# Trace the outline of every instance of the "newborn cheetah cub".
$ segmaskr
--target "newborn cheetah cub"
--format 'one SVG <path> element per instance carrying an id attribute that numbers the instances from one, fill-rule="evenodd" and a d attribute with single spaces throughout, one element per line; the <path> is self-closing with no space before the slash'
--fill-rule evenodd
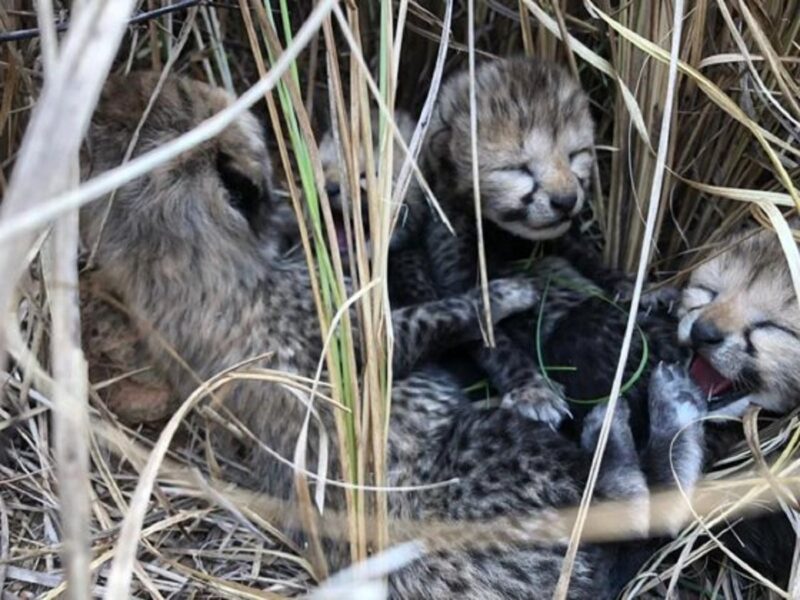
<path id="1" fill-rule="evenodd" d="M 344 162 L 333 131 L 329 130 L 323 135 L 319 148 L 320 159 L 325 179 L 326 190 L 330 203 L 337 232 L 339 250 L 343 260 L 348 261 L 347 227 L 352 221 L 353 211 L 351 207 L 355 190 L 350 189 Z M 367 181 L 367 157 L 363 145 L 359 145 L 357 164 L 353 167 L 358 170 L 357 184 L 361 191 L 361 218 L 367 237 L 367 250 L 370 252 L 368 202 L 366 197 Z M 399 109 L 394 112 L 392 118 L 398 134 L 406 144 L 410 143 L 416 124 L 409 114 Z M 404 226 L 407 220 L 417 217 L 420 212 L 408 210 L 408 200 L 400 216 L 400 222 L 393 232 L 390 241 L 390 247 L 405 244 L 408 232 L 413 228 Z M 371 112 L 372 153 L 376 175 L 380 172 L 381 146 L 379 113 L 375 111 Z M 395 182 L 399 175 L 404 161 L 405 154 L 398 140 L 394 137 L 392 157 L 392 177 Z M 407 196 L 415 199 L 419 196 L 416 189 Z M 381 201 L 390 202 L 390 198 L 382 198 Z"/>
<path id="2" fill-rule="evenodd" d="M 731 237 L 723 250 L 695 268 L 684 290 L 679 312 L 678 339 L 696 352 L 691 368 L 692 376 L 708 398 L 714 415 L 741 416 L 752 404 L 777 414 L 790 413 L 800 403 L 800 310 L 787 261 L 776 234 L 772 231 L 752 229 Z M 796 537 L 792 523 L 780 509 L 754 519 L 741 522 L 729 534 L 721 536 L 722 542 L 748 564 L 784 588 L 789 589 L 796 543 Z M 708 424 L 707 443 L 714 460 L 731 454 L 731 447 L 745 442 L 740 426 L 712 419 Z M 781 452 L 781 448 L 774 448 L 766 454 L 768 461 Z M 796 228 L 799 224 L 795 217 L 790 224 Z"/>
<path id="3" fill-rule="evenodd" d="M 320 159 L 323 169 L 326 185 L 326 191 L 332 203 L 341 210 L 341 198 L 347 187 L 346 178 L 347 174 L 343 168 L 343 162 L 340 158 L 334 134 L 330 130 L 324 134 L 319 146 Z M 393 116 L 394 123 L 399 134 L 406 143 L 410 142 L 415 126 L 414 121 L 409 114 L 402 110 L 396 110 Z M 372 112 L 371 117 L 372 148 L 377 170 L 381 167 L 378 161 L 380 157 L 379 116 L 378 112 Z M 394 177 L 398 176 L 403 162 L 404 152 L 396 139 L 394 143 L 392 172 Z M 359 173 L 359 185 L 364 186 L 366 182 L 366 154 L 363 147 L 359 147 L 358 165 Z M 351 197 L 352 193 L 346 195 Z"/>
<path id="4" fill-rule="evenodd" d="M 556 238 L 568 231 L 571 220 L 583 206 L 593 162 L 593 125 L 588 106 L 588 97 L 561 66 L 527 58 L 510 58 L 485 63 L 475 72 L 478 174 L 481 214 L 485 227 L 494 226 L 508 235 L 535 241 Z M 438 106 L 433 116 L 423 162 L 426 176 L 457 233 L 452 237 L 439 220 L 431 220 L 424 235 L 436 287 L 444 295 L 462 292 L 475 286 L 478 274 L 470 125 L 469 76 L 463 71 L 444 84 Z M 543 379 L 532 357 L 518 349 L 501 327 L 495 331 L 496 348 L 477 348 L 478 359 L 506 405 L 515 405 L 534 418 L 557 424 L 569 410 L 560 393 Z M 490 259 L 497 248 L 486 247 Z"/>
<path id="5" fill-rule="evenodd" d="M 694 378 L 713 402 L 717 413 L 740 416 L 751 403 L 777 413 L 785 413 L 797 406 L 800 371 L 797 367 L 800 362 L 800 310 L 785 257 L 776 235 L 770 231 L 749 231 L 732 238 L 724 251 L 694 269 L 684 290 L 679 310 L 681 318 L 678 329 L 679 341 L 693 348 L 696 354 L 691 370 Z"/>

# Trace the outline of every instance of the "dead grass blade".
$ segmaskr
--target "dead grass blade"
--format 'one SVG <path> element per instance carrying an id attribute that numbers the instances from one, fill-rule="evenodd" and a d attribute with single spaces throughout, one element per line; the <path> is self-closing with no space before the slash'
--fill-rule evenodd
<path id="1" fill-rule="evenodd" d="M 477 236 L 478 263 L 480 276 L 484 317 L 483 329 L 486 333 L 487 345 L 491 347 L 495 346 L 494 333 L 488 287 L 488 277 L 483 229 L 482 206 L 480 192 L 478 155 L 477 144 L 478 131 L 477 120 L 477 108 L 475 92 L 475 48 L 474 29 L 475 25 L 474 10 L 474 0 L 467 0 L 468 40 L 468 68 L 469 72 L 470 136 L 471 168 L 474 207 Z"/>
<path id="2" fill-rule="evenodd" d="M 64 216 L 54 228 L 48 249 L 52 266 L 48 289 L 51 300 L 52 327 L 51 332 L 51 359 L 54 384 L 55 447 L 62 524 L 64 533 L 62 554 L 64 558 L 69 597 L 81 600 L 89 595 L 90 528 L 89 459 L 88 443 L 87 366 L 81 349 L 77 262 L 78 240 L 78 213 L 74 212 Z M 77 155 L 74 159 L 74 183 L 78 180 Z"/>
<path id="3" fill-rule="evenodd" d="M 101 2 L 88 2 L 81 6 L 59 56 L 52 26 L 52 5 L 44 1 L 38 13 L 44 37 L 44 58 L 47 76 L 41 98 L 27 132 L 0 213 L 4 217 L 36 209 L 28 207 L 32 199 L 41 198 L 77 184 L 79 146 L 114 54 L 120 43 L 126 20 L 133 8 L 133 2 L 118 2 L 111 6 Z M 90 596 L 90 515 L 87 392 L 86 366 L 80 346 L 80 321 L 77 292 L 78 214 L 74 212 L 65 215 L 55 227 L 49 247 L 51 269 L 49 277 L 52 321 L 51 344 L 55 414 L 55 450 L 63 540 L 61 553 L 65 569 L 68 597 L 82 600 Z M 7 283 L 0 292 L 0 306 L 5 312 L 13 295 L 16 280 L 27 263 L 22 261 L 34 239 L 29 235 L 13 247 L 6 247 L 0 259 L 0 276 Z M 5 333 L 0 333 L 0 354 L 5 352 Z M 43 169 L 49 176 L 44 178 L 36 176 Z M 91 34 L 94 27 L 100 28 L 95 35 Z"/>
<path id="4" fill-rule="evenodd" d="M 232 381 L 231 371 L 236 370 L 237 366 L 211 379 L 200 387 L 182 403 L 180 407 L 173 415 L 159 436 L 158 440 L 143 469 L 133 498 L 123 521 L 104 597 L 108 600 L 128 597 L 133 567 L 143 522 L 158 471 L 178 427 L 192 408 L 201 400 Z"/>
<path id="5" fill-rule="evenodd" d="M 783 142 L 762 129 L 760 125 L 747 116 L 745 112 L 712 82 L 695 69 L 680 60 L 678 64 L 681 71 L 691 77 L 697 86 L 707 94 L 710 99 L 729 115 L 748 129 L 762 147 L 781 182 L 792 197 L 796 207 L 800 208 L 800 195 L 782 164 L 775 151 L 770 144 L 777 142 L 784 148 Z M 656 44 L 644 38 L 608 16 L 589 0 L 584 0 L 589 9 L 625 38 L 652 57 L 664 63 L 671 61 L 670 55 Z"/>

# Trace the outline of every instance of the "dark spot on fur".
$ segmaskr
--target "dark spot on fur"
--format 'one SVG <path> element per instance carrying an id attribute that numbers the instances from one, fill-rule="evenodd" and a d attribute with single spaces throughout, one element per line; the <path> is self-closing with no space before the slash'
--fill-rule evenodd
<path id="1" fill-rule="evenodd" d="M 525 570 L 519 562 L 508 560 L 501 562 L 501 564 L 504 570 L 511 574 L 514 580 L 524 582 L 530 581 L 531 573 Z"/>

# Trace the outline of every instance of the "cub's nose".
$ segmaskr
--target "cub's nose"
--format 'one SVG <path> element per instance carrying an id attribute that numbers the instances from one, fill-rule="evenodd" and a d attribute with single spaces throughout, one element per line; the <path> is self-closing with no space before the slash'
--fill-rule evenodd
<path id="1" fill-rule="evenodd" d="M 564 214 L 568 214 L 575 208 L 578 199 L 577 194 L 565 194 L 561 195 L 553 195 L 550 199 L 551 206 L 556 210 Z"/>
<path id="2" fill-rule="evenodd" d="M 711 321 L 699 319 L 693 323 L 690 333 L 690 337 L 692 344 L 696 346 L 711 345 L 716 345 L 720 343 L 724 340 L 724 333 L 715 326 Z"/>

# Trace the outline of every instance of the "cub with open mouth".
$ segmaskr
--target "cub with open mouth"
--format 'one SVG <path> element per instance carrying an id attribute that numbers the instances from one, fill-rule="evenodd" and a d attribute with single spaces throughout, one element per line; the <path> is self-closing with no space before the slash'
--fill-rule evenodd
<path id="1" fill-rule="evenodd" d="M 786 413 L 798 404 L 800 384 L 800 309 L 784 254 L 776 235 L 770 231 L 751 231 L 734 237 L 726 249 L 694 270 L 682 296 L 678 334 L 679 341 L 692 347 L 696 354 L 691 368 L 694 379 L 712 400 L 712 406 L 718 414 L 741 416 L 751 403 L 772 412 Z"/>
<path id="2" fill-rule="evenodd" d="M 741 416 L 751 404 L 762 407 L 765 412 L 784 414 L 796 408 L 800 400 L 800 309 L 785 255 L 774 231 L 750 230 L 732 237 L 705 262 L 694 268 L 677 304 L 678 319 L 673 319 L 670 307 L 673 294 L 669 288 L 656 288 L 639 311 L 639 333 L 634 333 L 624 381 L 633 384 L 622 393 L 630 406 L 631 428 L 640 448 L 649 447 L 648 428 L 659 426 L 644 401 L 652 365 L 659 361 L 691 363 L 690 374 L 708 401 L 709 419 L 704 422 L 705 470 L 714 470 L 720 458 L 722 469 L 751 469 L 740 420 L 729 418 Z M 550 257 L 536 263 L 534 275 L 541 281 L 552 281 L 539 312 L 543 364 L 570 367 L 548 375 L 563 385 L 577 418 L 565 424 L 572 427 L 581 416 L 581 405 L 575 403 L 608 395 L 611 388 L 627 319 L 627 306 L 618 307 L 606 300 L 625 287 L 623 279 L 604 272 L 600 264 L 569 252 L 567 256 Z M 715 534 L 722 545 L 762 575 L 786 589 L 790 580 L 796 537 L 792 524 L 778 508 L 769 513 L 725 523 Z M 504 324 L 516 337 L 531 337 L 529 332 L 536 331 L 536 314 L 520 316 Z M 783 448 L 770 439 L 766 457 L 769 463 Z M 757 503 L 769 506 L 771 492 L 759 498 Z M 536 354 L 535 341 L 528 339 L 529 353 Z M 761 432 L 763 442 L 769 434 Z"/>
<path id="3" fill-rule="evenodd" d="M 800 308 L 787 261 L 776 233 L 764 230 L 751 230 L 734 236 L 721 252 L 694 269 L 684 290 L 679 310 L 678 339 L 695 351 L 690 373 L 709 399 L 710 415 L 740 417 L 752 404 L 779 415 L 792 411 L 800 401 Z M 781 510 L 741 521 L 732 533 L 721 536 L 722 542 L 753 568 L 786 589 L 789 583 L 796 538 L 792 525 Z M 709 422 L 706 439 L 712 464 L 716 458 L 731 456 L 731 446 L 744 444 L 740 424 L 715 419 Z"/>
<path id="4" fill-rule="evenodd" d="M 351 245 L 349 241 L 353 235 L 353 209 L 351 204 L 356 192 L 348 183 L 345 163 L 333 131 L 330 130 L 324 134 L 319 146 L 319 156 L 325 179 L 325 190 L 329 200 L 337 235 L 338 248 L 344 264 L 349 263 Z M 371 253 L 370 238 L 370 223 L 368 211 L 367 184 L 367 158 L 364 148 L 360 146 L 357 159 L 358 177 L 357 182 L 361 197 L 361 220 L 364 228 L 367 254 Z M 405 143 L 409 143 L 414 131 L 415 123 L 411 116 L 403 110 L 397 109 L 393 115 L 394 125 Z M 373 111 L 371 116 L 372 152 L 376 174 L 380 173 L 380 131 L 379 112 Z M 394 141 L 392 168 L 392 176 L 395 181 L 400 173 L 405 155 L 396 137 Z"/>

